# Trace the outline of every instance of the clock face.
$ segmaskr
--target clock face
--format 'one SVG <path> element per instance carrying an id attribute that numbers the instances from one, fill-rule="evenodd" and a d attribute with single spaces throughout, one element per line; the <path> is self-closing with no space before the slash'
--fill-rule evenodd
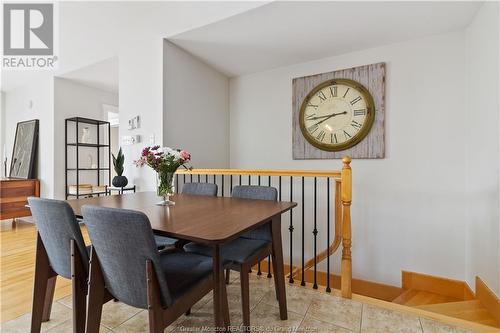
<path id="1" fill-rule="evenodd" d="M 299 120 L 302 133 L 309 143 L 320 149 L 330 151 L 338 151 L 347 149 L 359 143 L 369 132 L 374 120 L 374 114 L 373 99 L 367 89 L 358 83 L 354 81 L 346 79 L 334 79 L 322 83 L 313 89 L 305 98 L 300 111 Z"/>

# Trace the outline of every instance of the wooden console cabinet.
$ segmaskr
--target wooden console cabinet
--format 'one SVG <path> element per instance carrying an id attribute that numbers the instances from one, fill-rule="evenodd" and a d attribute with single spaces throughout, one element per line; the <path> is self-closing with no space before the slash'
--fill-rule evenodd
<path id="1" fill-rule="evenodd" d="M 30 209 L 25 207 L 27 203 L 27 198 L 30 196 L 40 196 L 40 185 L 38 179 L 24 179 L 4 178 L 0 178 L 0 220 L 27 216 L 31 215 Z"/>

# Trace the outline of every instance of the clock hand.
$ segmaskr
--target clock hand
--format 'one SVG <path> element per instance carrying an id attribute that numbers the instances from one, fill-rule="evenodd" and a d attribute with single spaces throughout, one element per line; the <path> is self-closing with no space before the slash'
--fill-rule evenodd
<path id="1" fill-rule="evenodd" d="M 322 120 L 321 120 L 314 125 L 318 125 L 327 120 L 335 116 L 343 114 L 347 114 L 347 111 L 343 111 L 345 112 L 338 113 L 334 114 L 336 113 L 326 116 L 326 118 Z"/>
<path id="2" fill-rule="evenodd" d="M 318 119 L 330 117 L 338 115 L 345 114 L 348 112 L 346 111 L 345 112 L 334 114 L 330 114 L 328 115 L 313 117 L 305 120 L 316 120 Z"/>

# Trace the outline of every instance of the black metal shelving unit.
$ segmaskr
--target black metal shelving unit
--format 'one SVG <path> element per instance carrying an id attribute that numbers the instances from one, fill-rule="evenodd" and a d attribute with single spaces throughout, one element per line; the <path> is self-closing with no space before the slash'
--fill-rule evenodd
<path id="1" fill-rule="evenodd" d="M 107 195 L 107 190 L 99 192 L 95 192 L 82 194 L 79 193 L 80 177 L 80 172 L 85 171 L 83 172 L 93 171 L 97 173 L 96 178 L 97 182 L 97 186 L 105 185 L 108 186 L 111 184 L 111 149 L 110 144 L 111 140 L 110 123 L 106 121 L 79 117 L 65 118 L 65 196 L 67 200 L 70 197 L 78 198 L 84 196 L 95 195 L 99 196 L 102 194 Z M 97 150 L 97 168 L 86 168 L 80 167 L 79 152 L 81 147 L 89 148 L 93 148 Z M 83 143 L 79 142 L 79 129 L 82 124 L 93 125 L 96 129 L 96 143 Z M 76 194 L 70 194 L 69 189 L 68 178 L 69 172 L 76 172 Z M 76 167 L 68 167 L 68 158 L 69 154 L 68 149 L 70 147 L 75 147 Z M 75 142 L 68 142 L 68 123 L 75 123 Z M 106 151 L 103 158 L 108 160 L 108 166 L 101 166 L 102 161 L 101 158 L 101 149 Z M 101 142 L 101 127 L 103 127 L 106 132 L 103 133 L 103 138 L 107 137 L 107 144 Z M 107 172 L 107 177 L 103 176 L 104 180 L 105 181 L 101 182 L 101 172 Z M 105 179 L 105 178 L 107 178 L 107 185 Z"/>

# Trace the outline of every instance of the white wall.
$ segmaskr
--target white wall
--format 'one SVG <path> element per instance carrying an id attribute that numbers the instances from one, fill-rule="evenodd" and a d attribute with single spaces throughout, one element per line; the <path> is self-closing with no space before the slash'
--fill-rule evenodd
<path id="1" fill-rule="evenodd" d="M 78 116 L 86 118 L 106 120 L 103 116 L 102 104 L 107 104 L 118 105 L 118 94 L 83 85 L 67 79 L 61 78 L 55 78 L 54 83 L 54 169 L 55 176 L 54 181 L 54 197 L 60 199 L 65 199 L 65 143 L 64 141 L 65 119 Z M 95 148 L 80 147 L 79 151 L 80 167 L 90 168 L 88 154 L 92 156 L 93 161 L 97 166 L 97 156 Z M 80 183 L 88 183 L 97 184 L 97 175 L 96 171 L 80 171 Z M 75 155 L 76 153 L 75 147 L 70 147 L 68 151 L 68 167 L 76 167 Z M 92 140 L 96 140 L 96 126 L 80 124 L 80 128 L 79 139 L 81 136 L 83 127 L 88 127 L 91 132 L 91 136 Z M 74 136 L 75 130 L 74 123 L 68 123 L 68 141 L 74 142 Z M 103 157 L 107 154 L 107 149 L 102 148 L 101 158 L 105 159 L 100 163 L 102 167 L 108 167 L 108 159 Z M 76 176 L 74 171 L 69 171 L 68 184 L 76 184 Z M 102 171 L 101 176 L 101 184 L 107 184 L 108 173 Z M 101 138 L 101 142 L 107 143 L 107 139 L 101 135 L 105 133 L 100 129 Z"/>
<path id="2" fill-rule="evenodd" d="M 467 77 L 466 82 L 467 99 L 466 130 L 466 152 L 467 227 L 466 261 L 467 265 L 466 277 L 469 284 L 474 287 L 474 277 L 478 275 L 500 296 L 500 259 L 499 196 L 499 113 L 500 109 L 499 96 L 499 6 L 497 2 L 487 2 L 480 9 L 466 32 Z"/>
<path id="3" fill-rule="evenodd" d="M 353 176 L 352 228 L 353 232 L 353 271 L 355 277 L 399 285 L 401 269 L 461 279 L 465 278 L 465 160 L 466 128 L 464 98 L 465 79 L 464 32 L 456 32 L 362 51 L 234 78 L 230 82 L 230 167 L 237 168 L 337 169 L 342 166 L 340 160 L 292 160 L 292 79 L 296 77 L 379 62 L 387 62 L 386 91 L 386 158 L 378 160 L 356 160 L 352 162 Z M 311 228 L 309 219 L 306 229 L 309 238 Z M 317 250 L 322 250 L 326 243 L 322 240 Z M 294 242 L 295 251 L 299 253 L 299 242 Z M 311 258 L 312 246 L 308 245 L 307 249 Z M 283 226 L 285 244 L 288 237 Z M 335 262 L 340 260 L 337 254 Z"/>
<path id="4" fill-rule="evenodd" d="M 163 144 L 169 147 L 187 149 L 192 155 L 192 165 L 198 168 L 225 168 L 229 166 L 229 122 L 228 99 L 229 81 L 227 77 L 165 39 L 164 43 L 163 84 Z"/>
<path id="5" fill-rule="evenodd" d="M 133 165 L 133 161 L 139 158 L 143 147 L 149 145 L 162 143 L 162 118 L 162 70 L 163 38 L 140 38 L 124 48 L 121 53 L 119 60 L 119 72 L 120 84 L 119 88 L 120 122 L 120 139 L 126 135 L 141 135 L 143 142 L 123 147 L 123 152 L 125 156 L 124 175 L 129 179 L 129 184 L 136 185 L 138 191 L 155 190 L 156 186 L 155 173 L 148 167 L 138 168 Z M 138 115 L 141 117 L 141 127 L 133 130 L 128 130 L 128 120 Z M 153 143 L 149 141 L 152 134 L 155 138 Z"/>
<path id="6" fill-rule="evenodd" d="M 52 78 L 44 78 L 32 82 L 22 87 L 9 91 L 9 93 L 3 95 L 4 99 L 4 108 L 2 109 L 4 120 L 2 124 L 2 138 L 1 147 L 5 144 L 5 148 L 8 159 L 8 167 L 9 169 L 11 158 L 17 122 L 33 119 L 39 119 L 39 138 L 37 158 L 37 176 L 40 180 L 41 196 L 46 197 L 52 197 L 54 193 L 54 148 L 53 144 L 54 136 L 53 100 L 54 94 L 53 90 L 54 84 Z M 32 101 L 32 106 L 30 109 L 30 101 Z"/>

